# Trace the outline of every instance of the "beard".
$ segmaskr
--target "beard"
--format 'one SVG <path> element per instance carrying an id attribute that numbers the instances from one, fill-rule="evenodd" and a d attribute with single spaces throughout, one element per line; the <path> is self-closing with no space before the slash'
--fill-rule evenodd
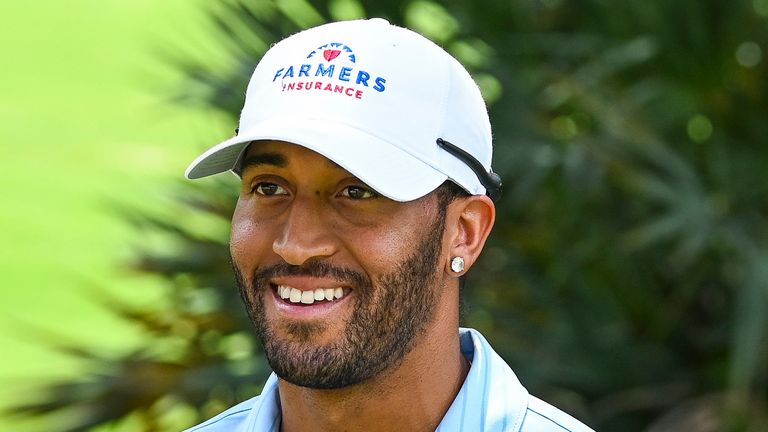
<path id="1" fill-rule="evenodd" d="M 393 267 L 392 271 L 379 277 L 374 281 L 358 271 L 332 266 L 319 260 L 311 260 L 299 266 L 284 263 L 256 270 L 249 285 L 240 270 L 233 262 L 236 282 L 249 317 L 262 344 L 268 363 L 279 377 L 295 385 L 316 389 L 336 389 L 360 383 L 399 365 L 405 355 L 411 351 L 417 338 L 425 333 L 427 325 L 433 320 L 438 297 L 437 278 L 440 270 L 438 264 L 441 249 L 444 220 L 441 214 L 430 227 L 411 255 Z M 268 282 L 272 277 L 296 275 L 333 278 L 354 288 L 357 303 L 347 323 L 335 342 L 325 345 L 313 344 L 313 335 L 324 332 L 326 326 L 321 323 L 290 323 L 284 327 L 291 338 L 279 337 L 274 324 L 265 317 L 264 293 L 273 289 Z"/>

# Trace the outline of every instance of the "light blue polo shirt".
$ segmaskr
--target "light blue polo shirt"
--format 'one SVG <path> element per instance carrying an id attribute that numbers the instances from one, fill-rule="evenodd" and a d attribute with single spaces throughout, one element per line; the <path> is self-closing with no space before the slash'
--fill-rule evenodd
<path id="1" fill-rule="evenodd" d="M 466 358 L 472 362 L 465 382 L 435 432 L 595 432 L 569 415 L 529 394 L 503 359 L 495 353 L 483 336 L 477 330 L 460 328 L 460 348 Z M 187 430 L 189 432 L 279 432 L 281 414 L 279 407 L 278 380 L 274 372 L 266 382 L 261 395 L 236 405 L 204 423 Z"/>

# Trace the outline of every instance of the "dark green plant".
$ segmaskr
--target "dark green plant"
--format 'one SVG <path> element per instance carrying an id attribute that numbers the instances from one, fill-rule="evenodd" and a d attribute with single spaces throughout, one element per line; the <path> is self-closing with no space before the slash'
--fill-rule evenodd
<path id="1" fill-rule="evenodd" d="M 492 239 L 465 289 L 465 323 L 482 330 L 534 394 L 556 403 L 601 431 L 756 431 L 768 429 L 768 323 L 768 81 L 768 1 L 607 2 L 598 0 L 480 1 L 298 1 L 224 2 L 210 9 L 230 64 L 208 62 L 206 53 L 177 53 L 174 58 L 189 78 L 175 98 L 176 102 L 216 108 L 236 120 L 252 68 L 270 44 L 305 27 L 333 19 L 380 16 L 422 32 L 449 50 L 471 69 L 489 103 L 495 134 L 495 169 L 503 175 L 506 188 Z M 164 430 L 162 413 L 175 406 L 192 407 L 200 419 L 256 392 L 268 373 L 231 282 L 225 228 L 234 203 L 234 184 L 209 180 L 194 184 L 175 185 L 179 213 L 208 215 L 201 223 L 137 214 L 128 215 L 141 229 L 164 233 L 176 246 L 171 253 L 143 250 L 134 268 L 165 277 L 170 287 L 168 305 L 147 312 L 112 306 L 116 313 L 145 327 L 149 335 L 147 348 L 120 358 L 100 358 L 81 348 L 74 350 L 97 371 L 82 382 L 51 385 L 42 400 L 18 408 L 32 414 L 71 410 L 83 414 L 64 430 L 79 430 L 139 413 L 146 430 Z"/>

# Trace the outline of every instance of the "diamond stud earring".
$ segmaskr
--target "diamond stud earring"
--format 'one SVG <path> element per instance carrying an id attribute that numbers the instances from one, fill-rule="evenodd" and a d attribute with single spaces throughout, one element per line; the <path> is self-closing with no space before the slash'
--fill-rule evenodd
<path id="1" fill-rule="evenodd" d="M 451 261 L 451 270 L 456 273 L 460 273 L 464 270 L 465 264 L 464 259 L 461 257 L 454 257 Z"/>

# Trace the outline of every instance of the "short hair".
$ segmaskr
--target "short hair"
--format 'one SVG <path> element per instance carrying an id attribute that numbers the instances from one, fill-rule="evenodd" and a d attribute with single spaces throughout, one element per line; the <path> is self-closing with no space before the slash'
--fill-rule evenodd
<path id="1" fill-rule="evenodd" d="M 435 189 L 438 200 L 439 207 L 443 217 L 448 205 L 460 198 L 464 198 L 470 196 L 470 194 L 451 180 L 447 180 Z"/>

